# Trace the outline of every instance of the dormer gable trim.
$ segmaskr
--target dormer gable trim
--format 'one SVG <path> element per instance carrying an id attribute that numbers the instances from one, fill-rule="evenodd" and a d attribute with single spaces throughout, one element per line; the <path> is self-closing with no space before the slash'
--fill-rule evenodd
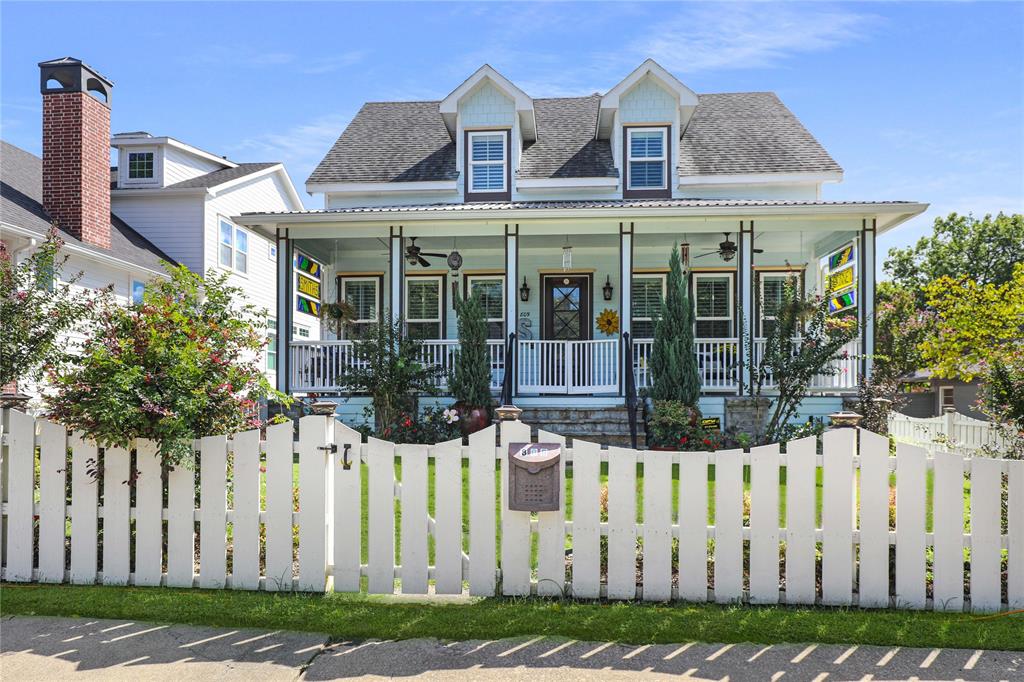
<path id="1" fill-rule="evenodd" d="M 451 138 L 455 141 L 457 134 L 457 118 L 459 102 L 475 90 L 483 81 L 489 81 L 500 91 L 513 100 L 518 118 L 523 141 L 535 141 L 537 137 L 537 129 L 532 98 L 488 64 L 485 64 L 475 72 L 440 102 L 439 110 Z"/>
<path id="2" fill-rule="evenodd" d="M 226 168 L 234 168 L 240 165 L 225 158 L 203 150 L 170 137 L 154 137 L 144 133 L 128 135 L 123 133 L 112 136 L 110 143 L 112 147 L 151 147 L 164 145 L 176 148 L 199 158 L 216 163 Z"/>
<path id="3" fill-rule="evenodd" d="M 649 75 L 659 82 L 678 98 L 680 113 L 681 128 L 684 128 L 699 101 L 698 95 L 652 59 L 648 59 L 611 89 L 601 98 L 597 138 L 605 138 L 609 136 L 615 113 L 618 109 L 620 98 L 627 93 L 644 78 Z"/>

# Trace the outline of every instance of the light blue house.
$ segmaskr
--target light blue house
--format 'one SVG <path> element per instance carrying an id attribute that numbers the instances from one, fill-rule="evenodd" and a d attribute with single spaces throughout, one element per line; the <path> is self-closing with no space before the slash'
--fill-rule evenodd
<path id="1" fill-rule="evenodd" d="M 323 196 L 324 209 L 298 212 L 243 214 L 234 221 L 277 239 L 279 252 L 277 339 L 280 389 L 295 394 L 345 395 L 337 370 L 351 359 L 351 340 L 322 333 L 316 314 L 322 302 L 346 299 L 357 307 L 360 326 L 401 314 L 410 333 L 422 339 L 426 362 L 447 364 L 457 343 L 453 291 L 485 293 L 492 339 L 492 385 L 497 393 L 505 380 L 517 406 L 613 408 L 623 404 L 629 372 L 640 389 L 648 384 L 653 311 L 665 286 L 670 248 L 681 244 L 696 298 L 696 347 L 707 415 L 722 414 L 727 397 L 740 395 L 749 381 L 748 347 L 756 358 L 786 280 L 795 276 L 807 290 L 825 291 L 826 279 L 833 284 L 835 309 L 855 309 L 862 330 L 836 374 L 822 376 L 804 405 L 806 415 L 834 411 L 872 366 L 875 237 L 925 210 L 926 205 L 912 202 L 829 201 L 822 198 L 823 185 L 842 180 L 842 169 L 772 92 L 698 95 L 650 59 L 605 93 L 573 98 L 533 98 L 489 66 L 482 67 L 441 101 L 366 103 L 307 181 L 307 191 Z M 618 330 L 602 332 L 596 320 L 606 310 L 618 317 Z M 349 399 L 344 412 L 354 417 L 362 410 L 358 399 Z"/>

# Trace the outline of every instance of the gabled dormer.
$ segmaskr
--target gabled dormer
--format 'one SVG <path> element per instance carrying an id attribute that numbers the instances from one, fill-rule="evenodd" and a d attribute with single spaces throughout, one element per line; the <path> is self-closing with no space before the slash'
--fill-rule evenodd
<path id="1" fill-rule="evenodd" d="M 445 126 L 456 146 L 456 167 L 460 179 L 458 189 L 467 201 L 506 201 L 511 199 L 515 179 L 524 145 L 537 141 L 537 126 L 533 99 L 490 66 L 485 64 L 440 102 L 439 111 Z"/>
<path id="2" fill-rule="evenodd" d="M 649 59 L 601 97 L 597 138 L 610 140 L 615 167 L 619 170 L 623 198 L 667 198 L 672 196 L 681 135 L 697 107 L 698 96 L 653 60 Z"/>
<path id="3" fill-rule="evenodd" d="M 160 189 L 217 171 L 238 167 L 236 163 L 169 137 L 155 137 L 144 131 L 114 134 L 110 144 L 117 150 L 117 172 L 111 176 L 116 189 Z"/>

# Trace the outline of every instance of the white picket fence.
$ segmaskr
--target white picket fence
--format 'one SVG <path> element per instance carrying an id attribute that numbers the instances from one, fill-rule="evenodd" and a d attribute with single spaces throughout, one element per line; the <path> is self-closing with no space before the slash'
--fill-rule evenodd
<path id="1" fill-rule="evenodd" d="M 10 411 L 3 439 L 3 580 L 244 589 L 426 594 L 570 595 L 587 598 L 847 605 L 986 611 L 1024 607 L 1024 462 L 936 453 L 902 443 L 891 458 L 886 437 L 844 428 L 825 433 L 819 455 L 814 437 L 754 448 L 749 452 L 685 453 L 609 448 L 578 440 L 563 452 L 562 481 L 571 484 L 573 510 L 539 513 L 495 511 L 507 494 L 507 444 L 531 440 L 528 424 L 504 422 L 496 448 L 496 426 L 472 435 L 468 444 L 400 445 L 361 436 L 331 417 L 307 416 L 300 420 L 297 442 L 291 423 L 268 427 L 264 441 L 258 431 L 203 438 L 199 444 L 199 506 L 194 470 L 178 466 L 166 476 L 166 508 L 155 444 L 141 440 L 134 449 L 100 448 L 55 424 Z M 895 528 L 890 527 L 890 478 L 895 475 Z M 926 526 L 928 480 L 934 488 L 931 529 Z M 565 443 L 560 436 L 540 431 L 538 441 Z M 603 468 L 607 469 L 607 507 L 601 506 Z M 963 514 L 965 476 L 969 476 L 969 514 Z M 816 514 L 819 468 L 822 472 L 820 523 Z M 638 517 L 638 464 L 642 466 L 642 500 Z M 293 455 L 298 454 L 298 480 L 293 482 Z M 400 512 L 396 562 L 396 501 Z M 367 500 L 362 499 L 362 476 L 367 476 Z M 99 465 L 102 485 L 89 471 Z M 536 558 L 531 554 L 532 535 L 537 535 Z M 427 493 L 433 477 L 433 506 Z M 367 528 L 360 523 L 366 505 Z"/>
<path id="2" fill-rule="evenodd" d="M 1003 439 L 992 427 L 990 422 L 979 420 L 957 412 L 949 411 L 938 417 L 924 418 L 911 417 L 897 412 L 891 412 L 889 419 L 889 432 L 897 442 L 913 444 L 922 447 L 932 454 L 938 451 L 949 451 L 967 455 L 975 454 L 984 449 L 999 452 L 1003 446 Z"/>

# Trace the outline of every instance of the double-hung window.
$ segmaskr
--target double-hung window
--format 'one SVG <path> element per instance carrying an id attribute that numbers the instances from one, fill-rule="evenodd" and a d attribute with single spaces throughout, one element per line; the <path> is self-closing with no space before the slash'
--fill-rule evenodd
<path id="1" fill-rule="evenodd" d="M 797 273 L 791 272 L 780 272 L 776 273 L 758 273 L 758 303 L 760 311 L 758 322 L 757 337 L 766 338 L 773 330 L 777 320 L 777 312 L 784 299 L 787 286 L 800 286 L 800 279 Z"/>
<path id="2" fill-rule="evenodd" d="M 632 335 L 633 339 L 653 339 L 655 322 L 659 314 L 661 302 L 665 294 L 666 284 L 666 274 L 653 274 L 651 275 L 635 275 L 632 280 L 632 318 L 631 323 Z"/>
<path id="3" fill-rule="evenodd" d="M 504 277 L 499 275 L 474 275 L 466 277 L 468 294 L 470 296 L 476 295 L 479 299 L 484 310 L 484 314 L 487 320 L 488 330 L 488 339 L 501 339 L 505 338 L 504 325 Z"/>
<path id="4" fill-rule="evenodd" d="M 351 336 L 358 337 L 362 336 L 368 328 L 380 320 L 381 277 L 376 276 L 347 276 L 339 278 L 339 290 L 341 299 L 351 305 L 354 310 L 354 319 L 348 326 Z"/>
<path id="5" fill-rule="evenodd" d="M 626 135 L 625 147 L 626 157 L 626 192 L 639 196 L 668 196 L 670 192 L 668 181 L 668 127 L 631 127 L 625 129 Z"/>
<path id="6" fill-rule="evenodd" d="M 733 282 L 731 274 L 721 273 L 695 273 L 693 277 L 695 296 L 695 337 L 718 339 L 731 337 L 733 328 Z"/>
<path id="7" fill-rule="evenodd" d="M 508 156 L 508 131 L 492 131 L 478 132 L 472 131 L 467 133 L 467 145 L 468 149 L 466 166 L 467 180 L 466 193 L 468 198 L 487 199 L 510 198 Z"/>
<path id="8" fill-rule="evenodd" d="M 248 269 L 248 254 L 249 246 L 248 233 L 222 218 L 219 222 L 219 264 L 223 267 L 231 269 L 244 274 Z"/>
<path id="9" fill-rule="evenodd" d="M 405 305 L 405 316 L 407 331 L 410 338 L 426 340 L 443 338 L 443 321 L 444 289 L 442 276 L 417 276 L 406 278 Z"/>

